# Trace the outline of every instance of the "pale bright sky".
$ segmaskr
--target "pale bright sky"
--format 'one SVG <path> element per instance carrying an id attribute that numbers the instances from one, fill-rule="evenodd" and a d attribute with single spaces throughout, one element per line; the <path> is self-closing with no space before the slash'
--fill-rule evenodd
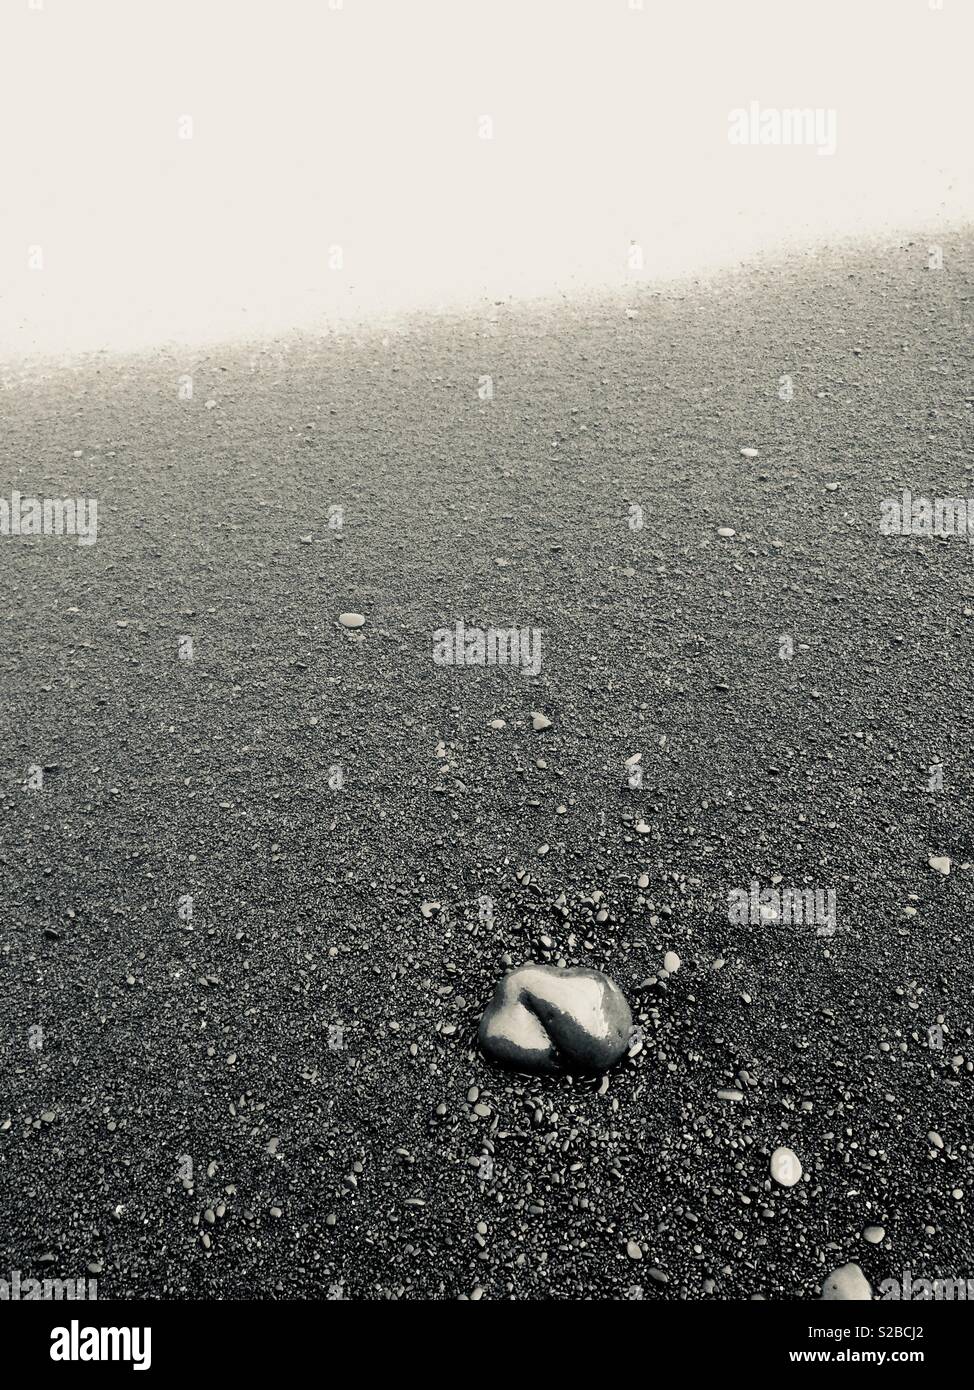
<path id="1" fill-rule="evenodd" d="M 838 234 L 945 226 L 972 215 L 974 8 L 968 0 L 811 0 L 658 0 L 519 0 L 0 0 L 0 355 L 134 347 L 170 340 L 203 341 L 413 308 L 626 283 L 630 242 L 640 245 L 647 278 L 703 269 L 789 242 L 812 244 Z M 837 153 L 822 158 L 813 147 L 735 146 L 728 141 L 728 113 L 753 101 L 764 107 L 833 109 L 837 120 Z M 330 248 L 341 246 L 342 269 L 329 269 Z M 484 115 L 492 121 L 493 139 L 479 139 Z M 192 139 L 179 139 L 185 116 L 192 119 Z"/>

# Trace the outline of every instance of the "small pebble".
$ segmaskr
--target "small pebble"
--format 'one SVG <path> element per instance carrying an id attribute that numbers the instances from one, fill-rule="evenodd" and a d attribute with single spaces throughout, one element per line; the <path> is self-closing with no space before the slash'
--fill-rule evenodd
<path id="1" fill-rule="evenodd" d="M 828 1275 L 823 1285 L 822 1301 L 872 1301 L 872 1289 L 860 1266 L 855 1263 L 848 1263 L 838 1268 Z"/>
<path id="2" fill-rule="evenodd" d="M 793 1150 L 785 1146 L 778 1146 L 771 1155 L 770 1166 L 771 1175 L 775 1182 L 784 1187 L 791 1187 L 800 1181 L 803 1172 L 801 1162 Z"/>

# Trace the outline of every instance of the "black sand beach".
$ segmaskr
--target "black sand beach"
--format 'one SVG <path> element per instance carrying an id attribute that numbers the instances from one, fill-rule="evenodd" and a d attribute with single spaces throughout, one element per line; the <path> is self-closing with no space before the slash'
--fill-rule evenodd
<path id="1" fill-rule="evenodd" d="M 875 1288 L 900 1274 L 974 1276 L 971 1172 L 974 552 L 967 540 L 880 535 L 882 498 L 971 494 L 973 238 L 943 235 L 944 269 L 929 271 L 926 236 L 593 301 L 485 306 L 481 312 L 256 345 L 3 370 L 1 494 L 98 498 L 98 539 L 0 536 L 3 917 L 0 921 L 0 1265 L 33 1277 L 97 1277 L 100 1298 L 601 1299 L 816 1298 L 829 1271 L 855 1260 Z M 630 1000 L 643 1045 L 605 1080 L 505 1074 L 476 1051 L 477 1021 L 503 969 L 529 959 L 607 970 Z M 542 671 L 435 665 L 431 634 L 456 623 L 542 629 Z M 728 892 L 774 881 L 836 890 L 837 929 L 728 922 Z M 770 1181 L 769 1154 L 781 1144 L 797 1152 L 806 1177 L 788 1190 Z M 643 786 L 628 786 L 626 759 L 640 752 Z M 357 635 L 336 623 L 349 610 L 367 619 Z M 661 979 L 665 951 L 683 964 Z"/>

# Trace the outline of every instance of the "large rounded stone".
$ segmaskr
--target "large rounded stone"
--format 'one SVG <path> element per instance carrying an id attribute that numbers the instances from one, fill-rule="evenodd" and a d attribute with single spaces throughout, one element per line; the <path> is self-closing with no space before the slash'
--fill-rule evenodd
<path id="1" fill-rule="evenodd" d="M 621 1059 L 628 1050 L 632 1028 L 631 1011 L 620 989 L 606 974 L 586 968 L 563 968 L 527 963 L 501 979 L 480 1021 L 479 1040 L 484 1052 L 502 1063 L 520 1070 L 550 1072 L 603 1071 Z"/>

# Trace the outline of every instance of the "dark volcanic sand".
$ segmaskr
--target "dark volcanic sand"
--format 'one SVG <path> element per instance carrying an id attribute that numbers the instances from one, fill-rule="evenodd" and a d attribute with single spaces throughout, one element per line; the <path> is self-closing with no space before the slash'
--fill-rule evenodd
<path id="1" fill-rule="evenodd" d="M 589 305 L 521 307 L 410 324 L 410 332 L 293 338 L 257 356 L 242 348 L 87 363 L 76 370 L 4 371 L 2 494 L 97 496 L 99 543 L 1 537 L 4 912 L 0 926 L 0 1275 L 77 1277 L 100 1263 L 100 1297 L 284 1297 L 541 1298 L 814 1298 L 829 1270 L 855 1259 L 870 1278 L 974 1275 L 971 1161 L 972 560 L 968 542 L 881 537 L 879 500 L 905 486 L 931 497 L 972 493 L 972 242 L 944 236 L 945 270 L 928 272 L 926 239 Z M 504 1075 L 474 1051 L 477 1019 L 505 965 L 531 959 L 607 970 L 625 990 L 646 1043 L 608 1082 Z M 542 675 L 433 665 L 431 632 L 455 622 L 543 628 Z M 830 942 L 807 927 L 729 925 L 728 889 L 781 881 L 837 890 L 839 931 Z M 783 1143 L 797 1151 L 807 1176 L 791 1190 L 768 1185 L 769 1153 Z M 670 948 L 684 961 L 675 977 L 639 990 Z M 54 765 L 41 792 L 21 789 L 29 763 Z M 335 625 L 344 610 L 366 614 L 363 642 Z M 644 789 L 627 787 L 624 758 L 641 750 Z M 345 507 L 344 539 L 326 529 L 329 503 Z M 180 633 L 194 635 L 196 662 L 176 659 Z M 191 934 L 176 915 L 185 893 L 196 901 Z M 598 923 L 583 900 L 596 889 L 610 912 Z M 956 861 L 946 879 L 926 865 L 931 852 Z M 717 1099 L 746 1070 L 743 1101 Z M 926 1032 L 942 1015 L 948 1030 L 938 1052 Z M 933 762 L 944 762 L 944 790 L 926 789 Z M 781 633 L 808 647 L 779 660 Z M 644 530 L 628 529 L 630 503 L 645 508 Z M 178 399 L 181 373 L 194 374 L 194 399 Z M 195 1165 L 191 1190 L 179 1179 L 182 1154 Z M 494 899 L 494 924 L 479 919 L 480 896 Z M 861 1238 L 868 1223 L 887 1231 L 878 1247 Z M 554 721 L 533 733 L 531 709 Z M 487 373 L 497 398 L 477 399 Z"/>

